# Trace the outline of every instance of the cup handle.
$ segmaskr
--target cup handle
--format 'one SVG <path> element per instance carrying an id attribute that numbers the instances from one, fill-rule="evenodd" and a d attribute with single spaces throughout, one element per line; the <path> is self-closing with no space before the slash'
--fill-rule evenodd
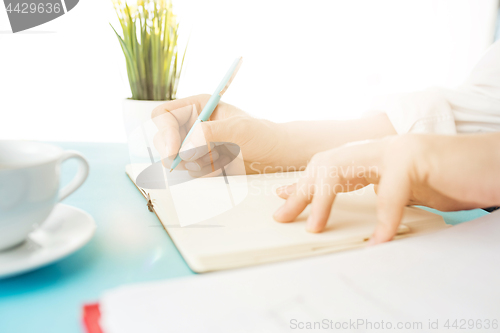
<path id="1" fill-rule="evenodd" d="M 59 191 L 59 195 L 58 202 L 59 202 L 65 199 L 83 184 L 87 177 L 89 172 L 89 165 L 86 159 L 79 153 L 75 151 L 65 151 L 58 162 L 61 163 L 70 158 L 75 158 L 78 162 L 78 170 L 76 175 L 71 181 L 71 182 Z"/>

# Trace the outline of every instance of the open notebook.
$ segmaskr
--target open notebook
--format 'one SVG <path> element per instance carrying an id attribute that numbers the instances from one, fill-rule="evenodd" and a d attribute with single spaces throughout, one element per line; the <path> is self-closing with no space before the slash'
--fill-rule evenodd
<path id="1" fill-rule="evenodd" d="M 305 229 L 305 222 L 309 213 L 309 207 L 299 216 L 296 222 L 283 224 L 273 220 L 272 216 L 275 210 L 285 202 L 274 193 L 274 189 L 281 185 L 292 184 L 298 177 L 299 173 L 283 173 L 272 175 L 229 176 L 229 183 L 237 187 L 247 186 L 247 196 L 231 209 L 197 224 L 181 227 L 170 188 L 146 190 L 139 188 L 145 197 L 150 196 L 152 208 L 191 269 L 196 272 L 205 272 L 252 265 L 340 251 L 362 247 L 373 232 L 376 220 L 375 200 L 376 196 L 371 186 L 358 191 L 337 195 L 325 232 L 318 234 L 308 233 Z M 441 216 L 413 207 L 407 207 L 397 238 L 409 237 L 434 231 L 448 227 Z M 197 184 L 196 196 L 205 196 L 214 202 L 213 192 L 211 188 L 213 180 L 206 178 Z M 126 172 L 134 183 L 136 175 L 148 165 L 127 165 Z M 191 210 L 197 210 L 198 206 L 193 206 Z M 191 192 L 185 192 L 188 197 Z M 240 180 L 244 177 L 246 181 Z"/>

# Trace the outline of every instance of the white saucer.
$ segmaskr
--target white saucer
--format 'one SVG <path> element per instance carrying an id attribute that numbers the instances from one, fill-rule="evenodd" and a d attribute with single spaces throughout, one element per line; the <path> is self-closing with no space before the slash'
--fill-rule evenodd
<path id="1" fill-rule="evenodd" d="M 57 204 L 51 214 L 42 226 L 29 235 L 28 239 L 21 244 L 11 249 L 0 251 L 0 278 L 11 276 L 26 272 L 48 264 L 60 259 L 72 253 L 80 248 L 88 242 L 92 237 L 95 231 L 96 226 L 92 217 L 87 213 L 74 207 L 62 204 Z"/>

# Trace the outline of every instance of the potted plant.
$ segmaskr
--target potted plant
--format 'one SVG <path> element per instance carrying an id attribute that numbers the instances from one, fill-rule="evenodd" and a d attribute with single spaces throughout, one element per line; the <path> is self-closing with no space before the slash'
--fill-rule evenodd
<path id="1" fill-rule="evenodd" d="M 127 3 L 121 0 L 113 0 L 113 4 L 121 26 L 121 36 L 112 25 L 125 57 L 126 62 L 127 74 L 132 96 L 124 101 L 124 117 L 127 134 L 149 119 L 152 109 L 166 101 L 175 99 L 180 76 L 187 47 L 181 52 L 178 45 L 179 25 L 173 11 L 171 0 L 137 0 L 133 3 Z"/>

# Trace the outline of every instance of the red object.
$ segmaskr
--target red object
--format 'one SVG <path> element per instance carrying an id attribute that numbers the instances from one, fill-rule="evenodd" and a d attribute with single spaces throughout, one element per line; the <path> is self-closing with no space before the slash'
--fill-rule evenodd
<path id="1" fill-rule="evenodd" d="M 87 304 L 83 306 L 83 313 L 82 317 L 84 326 L 86 333 L 104 333 L 101 328 L 99 323 L 101 315 L 99 307 L 99 303 L 94 303 L 92 304 Z"/>

